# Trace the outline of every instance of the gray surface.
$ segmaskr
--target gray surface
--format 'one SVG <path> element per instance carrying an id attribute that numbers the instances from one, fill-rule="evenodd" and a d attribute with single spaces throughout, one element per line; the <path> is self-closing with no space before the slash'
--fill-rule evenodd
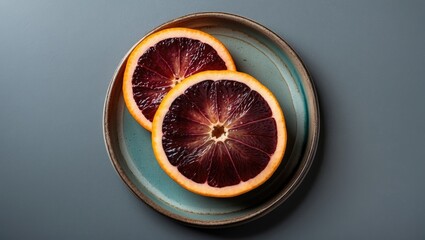
<path id="1" fill-rule="evenodd" d="M 154 239 L 200 239 L 229 238 L 262 239 L 425 239 L 424 141 L 425 131 L 425 81 L 423 72 L 425 64 L 425 1 L 256 1 L 252 0 L 176 1 L 61 1 L 2 1 L 0 5 L 0 156 L 0 239 Z M 322 132 L 319 152 L 312 170 L 299 190 L 287 203 L 262 219 L 240 227 L 218 231 L 194 229 L 180 225 L 159 214 L 134 197 L 116 175 L 108 159 L 102 136 L 102 110 L 105 93 L 116 66 L 129 48 L 150 29 L 170 19 L 196 11 L 222 11 L 239 14 L 258 21 L 284 37 L 302 57 L 314 78 L 319 94 L 322 116 Z"/>

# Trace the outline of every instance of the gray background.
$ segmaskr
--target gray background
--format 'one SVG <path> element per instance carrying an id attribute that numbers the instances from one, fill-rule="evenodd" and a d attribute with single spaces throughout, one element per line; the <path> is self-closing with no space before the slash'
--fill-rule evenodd
<path id="1" fill-rule="evenodd" d="M 425 163 L 424 159 L 425 139 L 424 75 L 425 61 L 425 1 L 264 1 L 254 0 L 78 1 L 14 1 L 0 0 L 0 197 L 0 239 L 213 239 L 217 238 L 272 239 L 425 239 Z M 102 110 L 107 87 L 117 65 L 129 48 L 149 30 L 173 18 L 197 11 L 223 11 L 238 14 L 255 20 L 284 37 L 303 59 L 311 73 L 318 90 L 322 117 L 322 134 L 316 160 L 309 175 L 289 201 L 265 217 L 244 226 L 221 230 L 203 230 L 186 227 L 159 214 L 132 195 L 113 170 L 105 149 L 102 132 Z"/>

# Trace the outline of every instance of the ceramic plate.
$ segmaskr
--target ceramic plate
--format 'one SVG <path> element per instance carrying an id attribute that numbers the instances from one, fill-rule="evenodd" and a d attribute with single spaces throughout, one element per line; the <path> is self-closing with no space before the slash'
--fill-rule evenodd
<path id="1" fill-rule="evenodd" d="M 104 109 L 104 134 L 106 146 L 112 163 L 118 174 L 136 196 L 159 212 L 173 219 L 196 226 L 211 227 L 229 226 L 246 222 L 262 216 L 285 201 L 298 186 L 308 171 L 313 159 L 319 137 L 319 113 L 317 99 L 314 87 L 304 66 L 297 55 L 282 38 L 254 21 L 239 16 L 223 13 L 196 13 L 176 19 L 157 27 L 152 32 L 171 27 L 186 27 L 200 29 L 213 35 L 223 42 L 232 54 L 238 70 L 254 76 L 274 93 L 284 112 L 287 123 L 288 139 L 287 149 L 282 163 L 271 179 L 255 190 L 238 197 L 223 199 L 205 197 L 194 194 L 182 188 L 167 176 L 158 165 L 152 151 L 150 133 L 137 124 L 126 109 L 121 92 L 123 73 L 128 53 L 119 65 L 108 89 Z"/>

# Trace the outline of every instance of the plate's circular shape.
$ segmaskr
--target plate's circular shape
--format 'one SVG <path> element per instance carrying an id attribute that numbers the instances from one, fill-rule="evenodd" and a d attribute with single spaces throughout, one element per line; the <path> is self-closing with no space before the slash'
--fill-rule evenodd
<path id="1" fill-rule="evenodd" d="M 122 94 L 122 77 L 129 52 L 120 63 L 110 84 L 106 97 L 104 109 L 104 133 L 105 143 L 112 163 L 119 175 L 136 196 L 159 212 L 171 218 L 191 225 L 205 227 L 220 227 L 244 223 L 264 215 L 285 201 L 299 185 L 311 166 L 317 146 L 319 134 L 319 111 L 316 93 L 312 82 L 301 60 L 283 39 L 263 26 L 249 19 L 226 13 L 197 13 L 178 18 L 160 26 L 148 34 L 163 29 L 173 27 L 185 27 L 198 29 L 210 33 L 224 43 L 232 55 L 239 71 L 248 73 L 260 81 L 274 93 L 284 112 L 287 126 L 288 141 L 284 159 L 272 178 L 255 190 L 237 197 L 220 199 L 205 197 L 191 193 L 178 185 L 162 171 L 154 157 L 151 142 L 151 134 L 140 126 L 131 116 L 125 107 Z"/>

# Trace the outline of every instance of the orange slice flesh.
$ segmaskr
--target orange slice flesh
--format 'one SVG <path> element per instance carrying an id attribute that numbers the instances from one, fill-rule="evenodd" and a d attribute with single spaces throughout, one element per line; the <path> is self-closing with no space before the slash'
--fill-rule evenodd
<path id="1" fill-rule="evenodd" d="M 152 143 L 155 156 L 162 169 L 175 181 L 188 190 L 201 195 L 213 197 L 233 197 L 247 192 L 259 186 L 271 177 L 280 164 L 286 148 L 287 136 L 284 115 L 275 97 L 269 90 L 253 77 L 247 74 L 234 71 L 205 71 L 193 75 L 184 80 L 169 91 L 162 101 L 153 120 L 152 137 Z"/>
<path id="2" fill-rule="evenodd" d="M 128 58 L 123 79 L 123 95 L 125 103 L 130 113 L 139 124 L 150 131 L 152 127 L 152 121 L 156 111 L 162 99 L 168 91 L 185 78 L 195 73 L 207 70 L 237 70 L 229 52 L 226 48 L 219 40 L 208 34 L 199 30 L 184 28 L 169 28 L 152 34 L 143 39 L 133 50 Z"/>

